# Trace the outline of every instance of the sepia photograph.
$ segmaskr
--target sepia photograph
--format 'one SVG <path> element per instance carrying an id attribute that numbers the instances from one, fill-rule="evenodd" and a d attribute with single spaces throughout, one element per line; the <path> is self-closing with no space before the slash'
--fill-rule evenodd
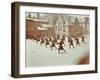
<path id="1" fill-rule="evenodd" d="M 26 63 L 25 61 L 26 67 L 35 67 L 50 66 L 54 66 L 71 65 L 78 65 L 89 64 L 89 58 L 90 50 L 89 52 L 90 31 L 90 17 L 89 15 L 79 14 L 81 15 L 73 14 L 64 14 L 54 13 L 56 14 L 50 13 L 41 13 L 27 12 L 25 13 L 26 29 L 26 48 L 25 46 L 26 54 L 25 52 L 26 59 L 25 57 Z"/>

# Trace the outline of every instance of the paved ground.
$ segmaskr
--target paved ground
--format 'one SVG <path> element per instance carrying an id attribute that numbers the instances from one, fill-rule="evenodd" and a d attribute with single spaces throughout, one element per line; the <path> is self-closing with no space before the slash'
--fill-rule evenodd
<path id="1" fill-rule="evenodd" d="M 89 39 L 88 37 L 84 40 L 86 40 L 86 44 L 81 44 L 81 46 L 76 46 L 75 48 L 71 48 L 71 50 L 68 46 L 66 41 L 66 46 L 65 44 L 64 48 L 66 51 L 67 52 L 62 52 L 59 54 L 57 50 L 58 49 L 53 48 L 53 50 L 50 50 L 52 49 L 48 46 L 46 49 L 45 45 L 41 45 L 41 47 L 39 42 L 37 43 L 34 41 L 30 39 L 27 39 L 26 42 L 26 67 L 34 67 L 49 66 L 56 66 L 69 65 L 73 65 L 77 64 L 81 57 L 84 56 L 87 51 L 89 51 Z"/>

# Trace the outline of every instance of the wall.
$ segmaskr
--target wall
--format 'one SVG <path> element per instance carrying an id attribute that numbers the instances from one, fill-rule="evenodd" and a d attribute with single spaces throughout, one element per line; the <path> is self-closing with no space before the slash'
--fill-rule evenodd
<path id="1" fill-rule="evenodd" d="M 0 3 L 0 55 L 1 53 L 0 58 L 0 80 L 17 80 L 15 79 L 10 77 L 10 66 L 11 68 L 10 64 L 11 66 L 10 62 L 11 64 L 10 58 L 11 60 L 11 2 L 15 0 L 2 0 Z M 97 74 L 92 74 L 72 75 L 63 76 L 45 77 L 34 78 L 30 78 L 16 79 L 19 80 L 100 80 L 100 61 L 99 63 L 100 59 L 100 54 L 98 54 L 98 58 L 99 58 L 98 61 L 99 73 Z M 98 6 L 100 10 L 100 7 L 100 0 L 21 0 L 22 1 L 38 2 L 45 3 L 49 3 L 64 4 L 68 4 L 81 5 Z M 100 36 L 98 39 L 98 44 L 100 44 L 99 42 L 100 40 Z M 98 21 L 99 19 L 98 23 L 100 20 L 100 16 L 98 16 Z M 98 35 L 100 32 L 100 30 L 99 32 L 100 28 L 99 30 L 98 28 Z M 98 27 L 99 28 L 100 24 L 99 22 Z M 98 53 L 100 52 L 100 51 L 99 49 Z M 20 0 L 17 0 L 15 1 L 19 1 Z M 100 14 L 100 11 L 99 12 L 98 14 Z M 98 47 L 100 47 L 99 45 Z"/>

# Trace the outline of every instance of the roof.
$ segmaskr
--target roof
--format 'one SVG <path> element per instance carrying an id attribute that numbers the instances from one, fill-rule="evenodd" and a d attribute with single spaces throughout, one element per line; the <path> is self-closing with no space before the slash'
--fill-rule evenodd
<path id="1" fill-rule="evenodd" d="M 49 30 L 47 28 L 39 27 L 36 28 L 39 30 Z"/>
<path id="2" fill-rule="evenodd" d="M 48 21 L 39 19 L 27 18 L 25 19 L 32 20 L 38 22 L 43 22 L 48 23 Z"/>

